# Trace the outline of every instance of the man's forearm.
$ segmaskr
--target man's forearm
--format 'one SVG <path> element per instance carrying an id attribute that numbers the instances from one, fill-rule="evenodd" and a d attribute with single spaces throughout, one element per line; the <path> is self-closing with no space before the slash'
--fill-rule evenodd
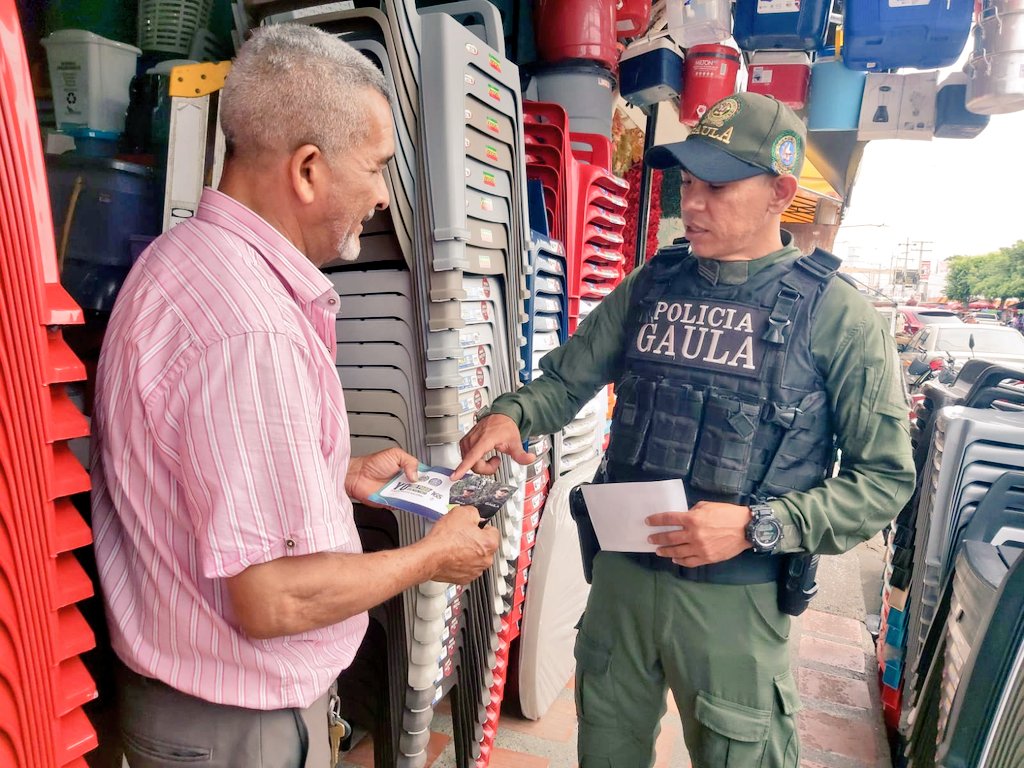
<path id="1" fill-rule="evenodd" d="M 263 639 L 297 634 L 335 624 L 381 603 L 408 588 L 433 578 L 442 553 L 436 551 L 433 543 L 425 539 L 407 547 L 363 554 L 324 553 L 282 558 L 248 568 L 245 572 L 227 581 L 236 615 L 244 631 L 252 637 Z"/>
<path id="2" fill-rule="evenodd" d="M 877 533 L 899 512 L 913 492 L 915 480 L 914 466 L 909 457 L 902 462 L 895 451 L 891 462 L 846 467 L 836 477 L 826 480 L 823 485 L 806 492 L 789 494 L 771 503 L 784 527 L 784 551 L 800 550 L 821 554 L 841 554 Z M 898 432 L 891 436 L 893 440 L 898 439 Z"/>
<path id="3" fill-rule="evenodd" d="M 559 378 L 547 376 L 541 376 L 515 393 L 503 395 L 492 404 L 490 412 L 507 416 L 515 421 L 524 440 L 537 435 L 552 434 L 558 431 L 571 421 L 579 411 L 583 404 L 577 400 Z"/>

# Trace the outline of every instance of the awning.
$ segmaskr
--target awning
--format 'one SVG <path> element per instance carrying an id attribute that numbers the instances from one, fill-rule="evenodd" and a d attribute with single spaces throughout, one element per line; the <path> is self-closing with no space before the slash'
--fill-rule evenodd
<path id="1" fill-rule="evenodd" d="M 849 131 L 809 131 L 807 141 L 807 155 L 809 160 L 833 189 L 837 191 L 840 198 L 848 204 L 859 164 L 867 142 L 857 140 L 855 130 Z"/>
<path id="2" fill-rule="evenodd" d="M 814 223 L 820 199 L 826 199 L 837 205 L 842 205 L 842 198 L 825 178 L 812 161 L 808 158 L 805 162 L 799 181 L 799 186 L 796 198 L 783 214 L 782 219 L 783 223 Z"/>

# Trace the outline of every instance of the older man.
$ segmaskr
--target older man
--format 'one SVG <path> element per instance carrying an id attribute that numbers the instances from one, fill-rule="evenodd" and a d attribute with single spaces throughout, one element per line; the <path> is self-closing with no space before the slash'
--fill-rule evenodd
<path id="1" fill-rule="evenodd" d="M 358 255 L 361 224 L 389 203 L 382 172 L 394 152 L 388 89 L 380 73 L 349 45 L 308 26 L 279 26 L 260 30 L 242 47 L 221 96 L 221 121 L 228 146 L 220 189 L 204 191 L 196 216 L 159 238 L 136 263 L 116 302 L 98 369 L 93 479 L 95 545 L 113 647 L 123 664 L 120 723 L 131 768 L 160 768 L 195 761 L 204 765 L 275 768 L 327 767 L 327 689 L 355 655 L 367 625 L 367 609 L 426 579 L 466 584 L 490 564 L 499 539 L 496 529 L 481 530 L 475 508 L 457 507 L 414 546 L 363 555 L 351 510 L 398 470 L 415 475 L 417 460 L 398 449 L 352 458 L 344 398 L 334 365 L 337 294 L 318 266 Z"/>
<path id="2" fill-rule="evenodd" d="M 780 226 L 781 215 L 793 200 L 804 155 L 805 129 L 800 119 L 783 104 L 764 96 L 740 92 L 711 107 L 685 142 L 652 149 L 646 160 L 656 167 L 681 166 L 685 241 L 661 250 L 647 266 L 631 274 L 581 325 L 576 335 L 541 361 L 543 376 L 513 395 L 503 396 L 462 442 L 464 461 L 457 470 L 492 468 L 483 457 L 494 448 L 522 459 L 521 437 L 559 430 L 605 383 L 616 382 L 618 396 L 602 478 L 606 482 L 683 479 L 686 507 L 651 511 L 647 524 L 676 528 L 650 537 L 657 554 L 598 553 L 593 566 L 593 585 L 576 644 L 580 763 L 583 768 L 650 765 L 668 687 L 677 703 L 692 764 L 701 768 L 796 768 L 800 757 L 794 718 L 800 701 L 789 663 L 789 605 L 784 553 L 839 553 L 878 532 L 909 497 L 915 484 L 906 411 L 894 346 L 878 313 L 836 273 L 838 259 L 822 251 L 803 257 Z M 843 452 L 839 473 L 832 477 L 835 446 Z"/>

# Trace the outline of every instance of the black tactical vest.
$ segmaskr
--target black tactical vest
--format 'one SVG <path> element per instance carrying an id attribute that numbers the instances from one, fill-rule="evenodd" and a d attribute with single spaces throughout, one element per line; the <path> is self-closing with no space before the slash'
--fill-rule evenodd
<path id="1" fill-rule="evenodd" d="M 822 376 L 815 366 L 810 346 L 810 333 L 820 301 L 835 275 L 840 260 L 819 249 L 809 256 L 786 259 L 759 271 L 741 285 L 713 284 L 698 274 L 698 262 L 685 242 L 658 251 L 634 286 L 622 379 L 619 383 L 605 470 L 608 482 L 682 478 L 690 506 L 700 500 L 747 504 L 754 497 L 770 497 L 819 486 L 834 462 L 833 425 Z"/>

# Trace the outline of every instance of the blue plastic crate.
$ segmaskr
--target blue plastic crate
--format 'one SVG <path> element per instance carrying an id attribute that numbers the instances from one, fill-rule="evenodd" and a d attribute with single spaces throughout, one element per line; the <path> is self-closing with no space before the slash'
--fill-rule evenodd
<path id="1" fill-rule="evenodd" d="M 885 70 L 905 67 L 923 69 L 939 68 L 954 64 L 963 50 L 970 32 L 974 0 L 951 0 L 924 4 L 894 5 L 891 0 L 849 0 L 845 6 L 842 57 L 847 67 L 860 70 Z"/>
<path id="2" fill-rule="evenodd" d="M 666 45 L 651 48 L 636 55 L 630 56 L 628 51 L 623 56 L 620 62 L 620 90 L 622 98 L 628 102 L 637 106 L 647 106 L 679 97 L 683 75 L 683 58 L 669 42 L 665 40 Z"/>
<path id="3" fill-rule="evenodd" d="M 907 635 L 907 627 L 905 623 L 903 626 L 887 625 L 885 636 L 885 643 L 895 649 L 901 649 L 905 647 Z"/>
<path id="4" fill-rule="evenodd" d="M 902 678 L 904 659 L 892 659 L 886 661 L 882 673 L 882 681 L 884 685 L 892 689 L 898 689 Z"/>
<path id="5" fill-rule="evenodd" d="M 807 108 L 808 109 L 808 130 L 829 131 L 857 130 L 866 79 L 866 72 L 851 69 L 844 65 L 842 61 L 833 59 L 823 60 L 819 59 L 812 67 Z"/>
<path id="6" fill-rule="evenodd" d="M 828 28 L 828 20 L 833 0 L 804 0 L 798 4 L 790 0 L 737 0 L 734 12 L 733 37 L 741 49 L 749 51 L 770 49 L 816 51 L 824 47 Z"/>

